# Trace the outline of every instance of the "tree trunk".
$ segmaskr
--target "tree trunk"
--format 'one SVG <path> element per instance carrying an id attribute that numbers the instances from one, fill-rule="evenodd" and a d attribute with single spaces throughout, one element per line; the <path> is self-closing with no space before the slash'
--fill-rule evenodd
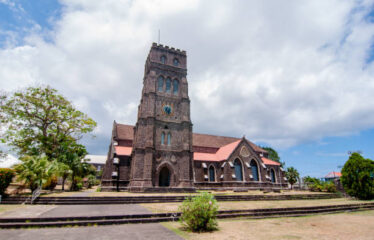
<path id="1" fill-rule="evenodd" d="M 62 180 L 62 191 L 64 191 L 64 188 L 66 177 L 63 177 Z"/>
<path id="2" fill-rule="evenodd" d="M 75 173 L 73 170 L 72 177 L 72 182 L 70 190 L 73 191 L 75 190 L 75 184 L 76 186 L 75 179 Z"/>

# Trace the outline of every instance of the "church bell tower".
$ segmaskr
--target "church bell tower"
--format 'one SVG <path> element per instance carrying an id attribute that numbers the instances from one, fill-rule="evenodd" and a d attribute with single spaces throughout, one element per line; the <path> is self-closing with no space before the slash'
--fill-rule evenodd
<path id="1" fill-rule="evenodd" d="M 145 64 L 145 71 L 143 81 L 142 97 L 138 109 L 138 115 L 137 122 L 134 129 L 134 138 L 132 156 L 130 183 L 130 191 L 193 191 L 193 176 L 192 163 L 193 159 L 192 146 L 192 125 L 190 117 L 190 100 L 188 95 L 187 70 L 187 59 L 186 52 L 184 51 L 153 43 Z"/>

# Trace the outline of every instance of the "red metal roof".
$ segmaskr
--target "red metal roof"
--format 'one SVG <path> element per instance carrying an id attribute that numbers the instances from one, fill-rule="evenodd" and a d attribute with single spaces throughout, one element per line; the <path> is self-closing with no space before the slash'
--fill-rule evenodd
<path id="1" fill-rule="evenodd" d="M 132 148 L 132 147 L 119 146 L 115 146 L 115 151 L 118 156 L 131 156 Z"/>
<path id="2" fill-rule="evenodd" d="M 213 153 L 205 153 L 195 152 L 194 155 L 194 160 L 197 161 L 222 161 L 226 160 L 235 149 L 237 147 L 241 140 L 238 140 L 234 142 L 226 145 L 220 148 L 219 149 L 216 153 L 212 154 Z"/>
<path id="3" fill-rule="evenodd" d="M 264 157 L 261 157 L 261 159 L 265 165 L 275 165 L 280 166 L 280 163 L 274 161 Z"/>
<path id="4" fill-rule="evenodd" d="M 339 172 L 332 172 L 328 173 L 325 177 L 326 178 L 332 178 L 341 177 L 341 173 Z"/>
<path id="5" fill-rule="evenodd" d="M 192 141 L 194 146 L 213 148 L 220 148 L 229 144 L 237 141 L 241 139 L 239 138 L 229 137 L 212 135 L 206 134 L 193 133 L 193 139 Z M 118 139 L 123 140 L 133 140 L 134 136 L 134 127 L 135 126 L 116 123 L 116 135 Z M 251 147 L 257 152 L 265 152 L 266 154 L 266 151 L 250 141 L 247 140 Z"/>

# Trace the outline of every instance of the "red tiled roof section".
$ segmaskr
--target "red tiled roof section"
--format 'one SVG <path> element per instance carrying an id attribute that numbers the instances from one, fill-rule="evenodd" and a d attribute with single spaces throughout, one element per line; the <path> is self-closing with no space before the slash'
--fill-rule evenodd
<path id="1" fill-rule="evenodd" d="M 261 159 L 265 165 L 275 165 L 280 166 L 280 163 L 274 161 L 264 157 L 261 157 Z"/>
<path id="2" fill-rule="evenodd" d="M 132 148 L 132 147 L 116 146 L 115 147 L 115 151 L 116 155 L 121 156 L 131 156 Z"/>
<path id="3" fill-rule="evenodd" d="M 240 142 L 241 141 L 240 139 L 236 141 L 221 147 L 215 154 L 209 153 L 205 153 L 195 152 L 194 155 L 194 160 L 197 161 L 223 161 L 229 158 L 230 154 L 233 152 Z"/>
<path id="4" fill-rule="evenodd" d="M 218 136 L 205 134 L 193 133 L 193 146 L 207 147 L 212 148 L 219 148 L 226 145 L 234 142 L 240 140 L 240 138 L 228 137 L 222 136 Z M 116 123 L 117 134 L 117 138 L 123 140 L 133 140 L 134 136 L 134 126 L 130 125 L 120 124 Z M 266 152 L 266 151 L 250 141 L 248 141 L 248 142 L 253 149 L 257 152 Z"/>

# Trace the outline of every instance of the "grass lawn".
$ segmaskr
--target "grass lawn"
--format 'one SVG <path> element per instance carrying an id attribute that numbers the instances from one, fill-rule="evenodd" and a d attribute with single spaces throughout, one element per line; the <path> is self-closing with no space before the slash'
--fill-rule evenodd
<path id="1" fill-rule="evenodd" d="M 364 201 L 356 200 L 345 198 L 338 198 L 336 199 L 329 199 L 307 200 L 292 200 L 270 201 L 226 201 L 218 202 L 219 210 L 228 210 L 249 209 L 270 208 L 293 207 L 321 206 L 324 205 L 331 205 L 352 204 L 370 202 L 374 201 Z M 179 207 L 182 203 L 179 202 L 175 203 L 145 203 L 140 205 L 155 213 L 172 212 L 177 212 Z"/>
<path id="2" fill-rule="evenodd" d="M 374 237 L 374 211 L 365 211 L 363 212 L 343 213 L 335 214 L 319 215 L 303 217 L 263 219 L 258 220 L 248 219 L 226 220 L 219 220 L 219 230 L 214 232 L 202 233 L 193 233 L 184 231 L 179 222 L 166 222 L 161 224 L 186 239 L 250 239 L 262 240 L 275 239 L 330 239 L 351 240 L 349 239 L 372 240 Z"/>

